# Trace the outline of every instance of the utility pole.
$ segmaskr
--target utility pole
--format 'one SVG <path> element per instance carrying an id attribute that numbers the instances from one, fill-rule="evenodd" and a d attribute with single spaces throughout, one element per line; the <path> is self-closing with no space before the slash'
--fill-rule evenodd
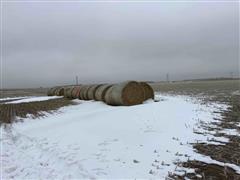
<path id="1" fill-rule="evenodd" d="M 78 85 L 78 76 L 76 76 L 76 85 Z"/>

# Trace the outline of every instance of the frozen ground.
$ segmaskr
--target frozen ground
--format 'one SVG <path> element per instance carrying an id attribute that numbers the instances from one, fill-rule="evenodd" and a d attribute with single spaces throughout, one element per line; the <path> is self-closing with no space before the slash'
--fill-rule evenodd
<path id="1" fill-rule="evenodd" d="M 4 98 L 0 98 L 0 103 L 1 101 L 12 100 L 16 100 L 26 98 L 25 96 L 21 96 L 17 97 L 10 97 Z M 27 97 L 30 98 L 32 97 Z"/>
<path id="2" fill-rule="evenodd" d="M 44 101 L 52 99 L 61 98 L 61 96 L 46 96 L 42 97 L 25 97 L 22 99 L 18 98 L 21 100 L 12 101 L 10 102 L 6 102 L 6 104 L 11 104 L 24 103 L 31 102 Z M 12 98 L 8 99 L 11 100 L 11 99 Z"/>
<path id="3" fill-rule="evenodd" d="M 240 168 L 234 165 L 217 162 L 208 157 L 195 153 L 190 143 L 197 142 L 206 142 L 210 139 L 215 139 L 223 143 L 229 140 L 222 137 L 218 139 L 210 134 L 201 135 L 193 132 L 205 132 L 199 127 L 200 121 L 211 122 L 217 115 L 212 112 L 220 108 L 226 108 L 226 105 L 214 104 L 210 106 L 202 105 L 194 99 L 184 96 L 158 96 L 162 101 L 157 102 L 149 101 L 144 104 L 130 107 L 112 107 L 100 102 L 74 100 L 80 104 L 61 108 L 58 114 L 49 114 L 48 117 L 35 120 L 27 119 L 22 123 L 14 123 L 11 127 L 1 128 L 2 154 L 1 152 L 2 171 L 3 178 L 28 179 L 40 179 L 99 178 L 158 178 L 163 179 L 171 172 L 180 173 L 184 173 L 184 170 L 191 171 L 191 169 L 176 168 L 175 162 L 196 159 L 202 161 L 215 163 L 232 167 L 240 172 Z"/>

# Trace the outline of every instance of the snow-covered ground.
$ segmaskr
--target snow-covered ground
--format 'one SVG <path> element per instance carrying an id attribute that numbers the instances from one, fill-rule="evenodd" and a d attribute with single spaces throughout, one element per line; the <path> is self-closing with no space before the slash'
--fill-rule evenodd
<path id="1" fill-rule="evenodd" d="M 185 161 L 189 159 L 195 159 L 207 162 L 222 164 L 213 160 L 209 157 L 198 154 L 194 151 L 190 143 L 197 142 L 206 142 L 210 139 L 215 137 L 208 134 L 204 135 L 194 133 L 194 131 L 205 132 L 199 127 L 200 121 L 211 122 L 217 115 L 213 113 L 218 107 L 225 108 L 225 105 L 215 104 L 208 106 L 199 104 L 195 99 L 184 96 L 160 96 L 161 101 L 157 102 L 149 101 L 141 105 L 126 107 L 117 107 L 109 106 L 101 102 L 74 100 L 80 104 L 61 108 L 59 114 L 49 114 L 48 117 L 33 120 L 28 118 L 22 123 L 15 123 L 11 127 L 5 128 L 1 127 L 1 132 L 2 152 L 1 157 L 3 178 L 28 179 L 37 179 L 110 178 L 154 178 L 163 179 L 167 176 L 169 172 L 183 173 L 183 169 L 176 166 L 175 163 L 179 161 Z M 224 164 L 232 167 L 240 172 L 240 168 L 234 165 L 228 164 Z M 225 142 L 229 139 L 219 138 L 217 140 Z"/>
<path id="2" fill-rule="evenodd" d="M 61 96 L 44 96 L 42 97 L 24 97 L 24 99 L 22 99 L 18 100 L 5 103 L 6 104 L 13 104 L 22 103 L 31 102 L 44 101 L 48 100 L 53 99 L 61 98 Z"/>
<path id="3" fill-rule="evenodd" d="M 20 97 L 12 97 L 0 98 L 0 103 L 1 101 L 12 100 L 16 100 L 26 98 L 26 96 L 22 96 Z"/>

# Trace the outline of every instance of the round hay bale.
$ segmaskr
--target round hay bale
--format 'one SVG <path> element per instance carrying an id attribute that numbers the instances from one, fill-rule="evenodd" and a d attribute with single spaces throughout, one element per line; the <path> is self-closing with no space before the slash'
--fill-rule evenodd
<path id="1" fill-rule="evenodd" d="M 114 85 L 108 89 L 105 95 L 104 99 L 107 104 L 112 105 L 121 105 L 128 106 L 140 104 L 144 101 L 144 92 L 142 86 L 137 82 L 133 81 L 130 81 L 126 82 Z"/>
<path id="2" fill-rule="evenodd" d="M 64 97 L 70 99 L 72 99 L 72 91 L 74 87 L 67 87 L 65 88 L 64 89 Z"/>
<path id="3" fill-rule="evenodd" d="M 80 92 L 80 99 L 83 100 L 88 100 L 86 98 L 88 87 L 89 89 L 89 85 L 85 85 L 83 86 L 82 87 L 82 88 Z"/>
<path id="4" fill-rule="evenodd" d="M 54 87 L 50 89 L 49 90 L 47 94 L 49 95 L 47 96 L 55 96 L 56 91 L 58 87 Z"/>
<path id="5" fill-rule="evenodd" d="M 58 96 L 64 96 L 64 88 L 63 87 L 60 87 L 56 88 L 56 90 L 54 92 L 55 95 Z"/>
<path id="6" fill-rule="evenodd" d="M 141 85 L 144 91 L 144 100 L 153 99 L 154 99 L 154 91 L 150 85 L 145 82 L 140 82 L 139 84 Z"/>
<path id="7" fill-rule="evenodd" d="M 105 84 L 101 85 L 96 89 L 94 97 L 95 97 L 95 100 L 100 101 L 104 101 L 104 97 L 106 92 L 112 85 L 108 84 Z"/>
<path id="8" fill-rule="evenodd" d="M 90 87 L 87 91 L 87 96 L 89 100 L 94 100 L 95 98 L 95 93 L 97 89 L 102 85 L 100 84 L 101 85 L 97 84 L 99 85 L 94 85 L 90 86 Z"/>
<path id="9" fill-rule="evenodd" d="M 81 86 L 75 86 L 72 90 L 71 94 L 71 98 L 74 99 L 76 99 L 80 97 Z"/>
<path id="10" fill-rule="evenodd" d="M 50 88 L 47 92 L 48 97 L 49 96 L 53 96 L 53 91 L 52 93 L 53 89 L 54 88 Z"/>
<path id="11" fill-rule="evenodd" d="M 88 94 L 88 90 L 91 86 L 92 85 L 87 85 L 83 93 L 83 99 L 85 100 L 89 100 Z"/>
<path id="12" fill-rule="evenodd" d="M 83 100 L 83 92 L 85 88 L 85 85 L 83 85 L 82 87 L 82 91 L 81 89 L 79 96 L 79 99 Z"/>
<path id="13" fill-rule="evenodd" d="M 56 94 L 58 87 L 55 87 L 52 92 L 55 97 L 56 95 Z"/>

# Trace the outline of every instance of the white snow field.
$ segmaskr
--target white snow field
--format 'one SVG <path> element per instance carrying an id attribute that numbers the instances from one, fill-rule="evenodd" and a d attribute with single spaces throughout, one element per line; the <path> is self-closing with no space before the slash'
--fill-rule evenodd
<path id="1" fill-rule="evenodd" d="M 202 142 L 216 137 L 208 134 L 202 135 L 194 133 L 194 131 L 199 131 L 203 132 L 199 125 L 200 121 L 211 122 L 217 115 L 212 112 L 220 108 L 226 108 L 226 106 L 218 104 L 206 105 L 202 105 L 195 99 L 184 96 L 172 96 L 158 95 L 162 101 L 157 102 L 149 101 L 141 105 L 126 107 L 117 107 L 109 106 L 101 102 L 73 100 L 80 104 L 61 108 L 57 114 L 50 114 L 46 117 L 34 120 L 25 118 L 24 122 L 15 123 L 8 127 L 1 127 L 1 135 L 2 149 L 1 158 L 3 179 L 82 179 L 109 178 L 113 179 L 120 178 L 133 178 L 164 179 L 170 172 L 180 173 L 193 170 L 177 167 L 175 163 L 192 159 L 215 163 L 232 167 L 240 172 L 240 168 L 231 164 L 225 164 L 213 160 L 209 157 L 201 155 L 195 152 L 190 144 L 197 141 Z M 218 138 L 223 144 L 229 139 Z"/>

